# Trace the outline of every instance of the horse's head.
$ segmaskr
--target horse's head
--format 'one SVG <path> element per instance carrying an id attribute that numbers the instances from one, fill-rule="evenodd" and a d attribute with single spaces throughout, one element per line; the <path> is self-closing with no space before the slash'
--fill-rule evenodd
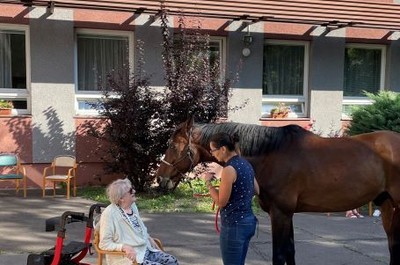
<path id="1" fill-rule="evenodd" d="M 174 189 L 179 183 L 184 176 L 185 173 L 193 169 L 193 168 L 199 161 L 199 155 L 198 148 L 192 141 L 193 119 L 189 119 L 189 120 L 179 125 L 170 138 L 168 143 L 168 147 L 162 160 L 161 159 L 161 164 L 156 174 L 159 185 L 161 189 L 170 190 Z"/>

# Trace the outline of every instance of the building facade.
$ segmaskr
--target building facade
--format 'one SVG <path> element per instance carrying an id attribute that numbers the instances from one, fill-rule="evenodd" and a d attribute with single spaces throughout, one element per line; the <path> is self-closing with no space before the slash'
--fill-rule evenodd
<path id="1" fill-rule="evenodd" d="M 233 86 L 233 94 L 230 104 L 236 106 L 248 101 L 247 105 L 239 111 L 229 113 L 228 120 L 272 126 L 294 123 L 305 126 L 313 121 L 315 130 L 325 135 L 338 130 L 351 118 L 351 106 L 371 103 L 362 91 L 377 92 L 384 90 L 400 91 L 400 4 L 396 1 L 317 1 L 229 1 L 166 1 L 162 3 L 170 14 L 170 27 L 174 30 L 181 15 L 201 23 L 201 28 L 210 35 L 210 49 L 219 56 L 224 72 L 238 74 L 238 80 Z M 11 116 L 0 116 L 0 152 L 17 152 L 28 168 L 29 187 L 41 187 L 41 171 L 58 154 L 72 154 L 80 161 L 78 185 L 107 183 L 112 176 L 106 176 L 102 169 L 101 155 L 94 151 L 99 143 L 82 132 L 79 126 L 89 120 L 99 118 L 96 112 L 86 103 L 99 99 L 101 94 L 97 87 L 98 76 L 104 76 L 108 70 L 118 67 L 127 59 L 132 66 L 136 64 L 135 48 L 138 41 L 144 42 L 145 71 L 151 75 L 150 85 L 155 88 L 163 88 L 162 39 L 159 20 L 160 1 L 119 1 L 115 3 L 101 1 L 59 1 L 0 1 L 0 98 L 15 103 Z M 292 108 L 288 118 L 280 119 L 269 118 L 271 109 L 282 103 Z"/>

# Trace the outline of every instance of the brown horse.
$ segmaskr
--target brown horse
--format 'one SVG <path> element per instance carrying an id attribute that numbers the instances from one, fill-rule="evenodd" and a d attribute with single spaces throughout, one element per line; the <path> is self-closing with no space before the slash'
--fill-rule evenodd
<path id="1" fill-rule="evenodd" d="M 388 238 L 390 254 L 390 265 L 400 265 L 400 134 L 388 131 L 380 131 L 351 137 L 325 138 L 318 136 L 295 125 L 275 128 L 255 125 L 232 123 L 210 124 L 195 124 L 191 119 L 178 126 L 170 139 L 169 145 L 158 172 L 160 187 L 174 189 L 184 174 L 200 162 L 215 161 L 209 152 L 209 137 L 216 132 L 239 133 L 241 154 L 251 162 L 256 172 L 256 177 L 260 187 L 259 201 L 262 209 L 269 213 L 272 227 L 273 265 L 295 265 L 294 231 L 292 219 L 295 212 L 336 212 L 357 208 L 372 200 L 381 207 L 383 225 Z"/>

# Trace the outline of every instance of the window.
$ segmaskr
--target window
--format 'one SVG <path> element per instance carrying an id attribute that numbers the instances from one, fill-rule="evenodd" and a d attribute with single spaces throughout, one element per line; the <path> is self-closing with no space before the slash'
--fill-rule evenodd
<path id="1" fill-rule="evenodd" d="M 117 71 L 133 64 L 133 34 L 130 32 L 87 30 L 79 30 L 77 33 L 77 96 L 76 106 L 79 114 L 98 114 L 93 110 L 88 102 L 95 102 L 101 98 L 102 94 L 102 89 L 107 86 L 106 77 L 113 71 Z"/>
<path id="2" fill-rule="evenodd" d="M 350 118 L 353 106 L 371 104 L 371 100 L 364 94 L 364 91 L 372 93 L 378 92 L 384 88 L 385 56 L 385 47 L 383 46 L 375 45 L 347 44 L 345 51 L 344 81 L 343 92 L 343 97 L 342 118 Z"/>
<path id="3" fill-rule="evenodd" d="M 308 82 L 307 78 L 308 74 L 308 48 L 309 46 L 307 42 L 300 42 L 266 41 L 264 47 L 263 70 L 263 89 L 262 112 L 262 118 L 269 117 L 271 109 L 275 108 L 279 103 L 283 103 L 291 108 L 291 112 L 288 117 L 304 117 L 306 114 L 306 104 Z"/>
<path id="4" fill-rule="evenodd" d="M 0 25 L 0 98 L 8 101 L 12 101 L 14 106 L 13 114 L 24 114 L 28 113 L 28 94 L 27 89 L 28 85 L 27 72 L 27 43 L 28 28 L 23 26 Z"/>
<path id="5" fill-rule="evenodd" d="M 209 48 L 210 46 L 210 63 L 213 64 L 217 59 L 219 60 L 220 68 L 221 73 L 224 73 L 225 65 L 225 39 L 222 37 L 210 37 Z"/>
<path id="6" fill-rule="evenodd" d="M 185 44 L 182 43 L 181 36 L 177 34 L 174 40 L 174 45 L 176 49 L 177 54 L 174 62 L 178 64 L 179 57 L 181 54 L 182 45 L 187 45 L 188 46 L 195 45 L 198 49 L 191 47 L 191 53 L 193 57 L 189 61 L 186 57 L 182 59 L 187 62 L 188 61 L 195 65 L 200 61 L 200 63 L 203 63 L 205 57 L 207 59 L 207 63 L 212 67 L 218 62 L 221 74 L 225 73 L 224 72 L 225 66 L 225 38 L 205 35 L 200 36 L 194 35 L 195 36 L 190 35 L 186 36 L 188 38 Z M 205 46 L 206 46 L 208 50 L 205 50 Z"/>

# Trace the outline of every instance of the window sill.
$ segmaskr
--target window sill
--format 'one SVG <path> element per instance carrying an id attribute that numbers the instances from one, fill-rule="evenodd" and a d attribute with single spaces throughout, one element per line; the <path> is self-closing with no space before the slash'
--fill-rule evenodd
<path id="1" fill-rule="evenodd" d="M 3 119 L 19 118 L 29 118 L 33 117 L 29 114 L 13 114 L 9 115 L 0 115 L 0 118 Z"/>

